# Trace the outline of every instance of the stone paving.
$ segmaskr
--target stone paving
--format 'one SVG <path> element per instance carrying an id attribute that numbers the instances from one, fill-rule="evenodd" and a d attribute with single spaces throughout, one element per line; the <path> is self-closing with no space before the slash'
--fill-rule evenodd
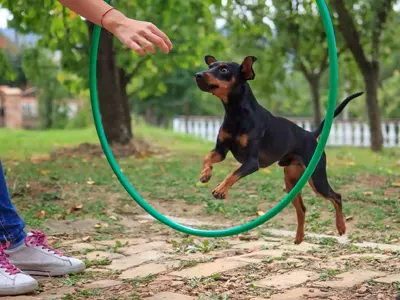
<path id="1" fill-rule="evenodd" d="M 96 242 L 85 242 L 81 240 L 67 241 L 63 245 L 94 264 L 85 271 L 89 274 L 98 274 L 86 282 L 75 286 L 50 289 L 36 296 L 26 296 L 11 298 L 16 300 L 33 299 L 63 299 L 63 295 L 76 293 L 82 290 L 101 290 L 99 297 L 94 295 L 93 299 L 127 299 L 170 300 L 209 299 L 298 300 L 309 299 L 320 300 L 324 299 L 335 300 L 353 299 L 386 300 L 395 300 L 396 288 L 400 288 L 400 246 L 379 244 L 360 243 L 356 245 L 341 243 L 342 239 L 332 244 L 337 238 L 331 237 L 328 243 L 325 236 L 297 245 L 293 245 L 293 239 L 285 237 L 254 237 L 252 241 L 248 241 L 244 238 L 226 239 L 228 243 L 220 249 L 207 251 L 200 247 L 188 252 L 178 251 L 167 235 L 120 239 L 116 253 L 110 253 L 109 249 L 117 244 L 116 239 Z M 95 263 L 104 260 L 107 264 Z M 64 299 L 82 299 L 78 297 Z"/>

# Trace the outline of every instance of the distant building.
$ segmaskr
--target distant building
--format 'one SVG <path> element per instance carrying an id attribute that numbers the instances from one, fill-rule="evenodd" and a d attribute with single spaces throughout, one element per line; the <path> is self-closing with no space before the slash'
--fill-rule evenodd
<path id="1" fill-rule="evenodd" d="M 24 91 L 18 88 L 12 88 L 5 86 L 0 86 L 0 127 L 4 127 L 12 129 L 32 129 L 37 127 L 39 123 L 39 104 L 38 100 L 35 96 L 35 88 Z M 78 111 L 82 104 L 81 99 L 61 99 L 54 102 L 57 104 L 64 104 L 56 106 L 59 110 L 67 110 L 66 112 L 69 119 L 73 118 L 77 115 Z"/>
<path id="2" fill-rule="evenodd" d="M 10 35 L 7 29 L 4 29 L 0 30 L 0 49 L 5 50 L 9 55 L 16 56 L 21 52 L 21 45 L 17 42 L 19 41 L 11 38 L 10 39 Z"/>

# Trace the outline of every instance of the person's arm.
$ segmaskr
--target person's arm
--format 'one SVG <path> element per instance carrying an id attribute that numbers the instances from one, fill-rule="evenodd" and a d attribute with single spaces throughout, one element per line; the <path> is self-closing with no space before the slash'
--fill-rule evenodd
<path id="1" fill-rule="evenodd" d="M 144 49 L 145 49 L 154 54 L 155 50 L 154 44 L 160 48 L 163 52 L 168 53 L 172 48 L 172 44 L 166 34 L 165 34 L 153 24 L 148 22 L 139 21 L 128 18 L 123 14 L 102 0 L 57 0 L 62 4 L 91 22 L 101 26 L 113 34 L 124 44 L 129 48 L 142 55 L 146 54 Z"/>

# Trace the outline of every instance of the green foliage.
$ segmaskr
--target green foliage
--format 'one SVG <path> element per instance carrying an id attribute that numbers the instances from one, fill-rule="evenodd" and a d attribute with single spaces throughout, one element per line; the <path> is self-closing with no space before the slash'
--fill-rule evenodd
<path id="1" fill-rule="evenodd" d="M 70 97 L 70 93 L 66 90 L 58 80 L 59 68 L 54 60 L 51 53 L 39 48 L 30 48 L 25 50 L 22 65 L 23 70 L 26 76 L 34 85 L 38 90 L 38 94 L 41 119 L 41 128 L 64 128 L 68 121 L 66 104 L 57 103 L 53 100 L 61 100 Z"/>
<path id="2" fill-rule="evenodd" d="M 1 65 L 0 72 L 0 84 L 5 84 L 16 79 L 17 75 L 16 76 L 16 71 L 11 61 L 11 57 L 10 56 L 5 50 L 0 48 L 0 67 Z"/>
<path id="3" fill-rule="evenodd" d="M 117 63 L 128 83 L 126 87 L 130 98 L 135 101 L 135 109 L 140 112 L 153 105 L 157 106 L 159 111 L 167 111 L 170 116 L 174 107 L 182 107 L 188 100 L 195 87 L 187 83 L 192 75 L 193 68 L 197 68 L 203 64 L 203 59 L 198 59 L 206 54 L 205 50 L 210 51 L 223 48 L 224 42 L 215 28 L 215 20 L 209 7 L 220 7 L 220 0 L 161 1 L 157 0 L 137 1 L 120 0 L 113 3 L 116 7 L 131 17 L 152 22 L 164 30 L 173 42 L 175 48 L 168 56 L 158 52 L 154 56 L 142 58 L 137 54 L 127 50 L 119 41 L 115 42 Z M 46 48 L 52 51 L 61 51 L 62 55 L 61 62 L 63 71 L 74 76 L 64 74 L 61 81 L 74 93 L 87 89 L 88 83 L 87 69 L 81 67 L 88 65 L 89 41 L 87 24 L 79 19 L 76 14 L 63 7 L 57 1 L 44 1 L 40 3 L 29 0 L 23 0 L 15 2 L 0 0 L 0 4 L 4 5 L 13 13 L 14 17 L 10 25 L 23 32 L 34 32 L 40 35 L 39 47 Z M 164 97 L 169 91 L 173 91 L 168 97 L 174 99 L 173 104 L 169 109 Z M 193 110 L 199 107 L 196 103 L 192 102 Z M 206 111 L 210 111 L 205 104 L 199 106 L 206 107 Z M 180 77 L 184 73 L 184 78 Z"/>
<path id="4" fill-rule="evenodd" d="M 143 114 L 149 111 L 158 124 L 176 114 L 222 115 L 222 107 L 217 99 L 199 91 L 193 81 L 193 73 L 205 68 L 203 57 L 207 54 L 211 54 L 222 60 L 233 60 L 240 63 L 245 56 L 253 55 L 259 58 L 255 65 L 256 79 L 251 85 L 259 101 L 273 112 L 287 116 L 310 116 L 312 111 L 310 90 L 302 67 L 306 68 L 310 74 L 317 74 L 322 68 L 320 88 L 322 112 L 326 106 L 330 78 L 323 67 L 326 57 L 327 45 L 324 31 L 315 2 L 311 0 L 288 1 L 241 1 L 237 0 L 227 1 L 222 4 L 220 0 L 188 1 L 173 0 L 169 1 L 151 0 L 140 1 L 121 0 L 114 3 L 116 7 L 131 17 L 152 22 L 168 34 L 175 47 L 167 56 L 159 51 L 154 55 L 143 57 L 125 49 L 119 41 L 115 39 L 116 58 L 119 70 L 126 80 L 126 90 L 134 112 Z M 50 51 L 51 55 L 58 50 L 61 54 L 61 67 L 57 72 L 59 81 L 73 94 L 88 96 L 88 81 L 87 70 L 88 60 L 90 38 L 87 23 L 55 1 L 44 1 L 22 0 L 16 1 L 0 0 L 0 5 L 8 8 L 15 18 L 8 24 L 22 32 L 33 32 L 42 36 L 37 47 Z M 399 29 L 400 17 L 398 12 L 393 12 L 386 23 L 381 40 L 382 80 L 380 87 L 380 102 L 385 117 L 399 117 L 400 92 L 397 86 L 396 67 L 399 62 L 399 42 L 395 38 Z M 338 28 L 335 29 L 340 57 L 340 86 L 339 101 L 349 94 L 364 89 L 361 74 L 346 46 Z M 361 37 L 361 42 L 371 58 L 371 36 L 376 19 L 376 7 L 379 1 L 361 1 L 353 0 L 345 4 L 351 6 Z M 80 127 L 90 124 L 89 114 L 84 112 L 71 123 L 65 126 L 65 119 L 55 123 L 57 127 Z M 348 109 L 352 117 L 366 119 L 365 103 L 356 100 Z M 337 28 L 336 16 L 332 13 L 334 24 Z M 331 12 L 335 11 L 333 5 L 328 1 Z"/>

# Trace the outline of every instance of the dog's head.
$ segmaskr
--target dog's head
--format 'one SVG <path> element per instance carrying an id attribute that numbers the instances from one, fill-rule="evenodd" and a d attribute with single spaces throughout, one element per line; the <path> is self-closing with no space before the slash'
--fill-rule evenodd
<path id="1" fill-rule="evenodd" d="M 223 102 L 227 103 L 229 95 L 235 87 L 243 84 L 249 80 L 253 80 L 255 77 L 255 73 L 253 69 L 253 65 L 257 58 L 253 56 L 248 56 L 243 60 L 242 65 L 234 62 L 224 62 L 218 61 L 212 56 L 205 56 L 205 61 L 209 68 L 209 69 L 195 74 L 195 79 L 198 86 L 202 91 L 211 93 L 220 98 Z"/>

